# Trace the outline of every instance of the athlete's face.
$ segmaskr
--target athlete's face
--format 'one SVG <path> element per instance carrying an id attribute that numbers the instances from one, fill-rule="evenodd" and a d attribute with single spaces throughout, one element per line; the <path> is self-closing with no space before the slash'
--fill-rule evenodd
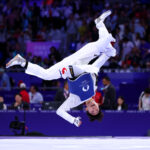
<path id="1" fill-rule="evenodd" d="M 90 101 L 86 103 L 86 107 L 87 105 L 86 109 L 90 114 L 94 116 L 98 114 L 99 112 L 99 106 L 94 100 L 90 100 Z"/>

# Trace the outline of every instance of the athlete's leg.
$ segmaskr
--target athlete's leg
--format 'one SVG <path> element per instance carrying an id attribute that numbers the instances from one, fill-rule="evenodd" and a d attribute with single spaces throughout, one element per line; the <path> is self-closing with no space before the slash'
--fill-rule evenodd
<path id="1" fill-rule="evenodd" d="M 98 73 L 100 69 L 110 57 L 105 53 L 102 53 L 100 57 L 99 55 L 99 58 L 91 65 L 74 65 L 73 66 L 72 65 L 73 69 L 75 76 L 77 76 L 85 72 L 92 73 L 96 73 L 97 74 Z"/>
<path id="2" fill-rule="evenodd" d="M 42 79 L 47 80 L 51 80 L 58 79 L 62 77 L 59 69 L 60 68 L 59 65 L 60 67 L 59 63 L 47 69 L 45 69 L 40 66 L 29 62 L 27 67 L 25 71 L 26 74 L 33 75 Z"/>
<path id="3" fill-rule="evenodd" d="M 111 56 L 115 56 L 116 55 L 116 51 L 112 46 L 110 42 L 108 43 L 107 41 L 104 45 L 103 50 L 104 50 L 100 57 L 91 65 L 86 66 L 87 65 L 83 66 L 82 65 L 82 69 L 83 67 L 88 69 L 88 66 L 90 66 L 91 67 L 89 71 L 91 70 L 93 71 L 92 67 L 93 69 L 94 67 L 96 71 L 96 67 L 99 70 Z M 99 40 L 97 41 L 101 41 L 101 40 L 106 38 L 110 35 L 104 23 L 105 18 L 109 16 L 111 13 L 111 11 L 107 11 L 104 13 L 96 19 L 95 18 L 95 23 L 98 30 L 99 36 Z M 93 43 L 98 45 L 96 46 L 99 46 L 99 43 L 97 42 Z M 114 40 L 113 38 L 111 42 L 115 42 L 115 38 Z"/>
<path id="4" fill-rule="evenodd" d="M 89 43 L 82 48 L 77 52 L 77 56 L 79 54 L 78 58 L 79 57 L 83 57 L 81 56 L 83 55 L 88 57 L 89 56 L 91 57 L 96 54 L 96 55 L 100 55 L 100 53 L 106 53 L 108 51 L 112 51 L 108 53 L 109 58 L 110 56 L 114 56 L 116 55 L 115 51 L 117 51 L 112 47 L 111 42 L 115 42 L 115 40 L 108 31 L 104 23 L 104 21 L 111 13 L 111 11 L 107 11 L 105 12 L 95 20 L 95 23 L 98 30 L 99 35 L 99 39 L 95 42 L 93 42 Z"/>
<path id="5" fill-rule="evenodd" d="M 102 54 L 92 65 L 92 66 L 97 68 L 100 69 L 106 62 L 110 57 L 107 55 L 105 54 L 107 53 L 102 53 Z"/>
<path id="6" fill-rule="evenodd" d="M 96 19 L 95 18 L 95 23 L 98 30 L 99 35 L 99 39 L 107 37 L 109 33 L 104 23 L 105 18 L 109 16 L 111 13 L 111 11 L 109 10 L 105 12 Z M 113 56 L 113 58 L 116 54 L 116 51 L 111 44 L 111 42 L 115 42 L 117 40 L 113 39 L 105 48 L 105 51 L 106 55 L 110 56 L 108 57 Z"/>
<path id="7" fill-rule="evenodd" d="M 62 66 L 67 66 L 68 64 L 68 62 L 66 61 L 62 61 L 56 64 L 48 69 L 45 69 L 38 65 L 28 62 L 22 57 L 19 54 L 17 55 L 6 64 L 6 68 L 8 68 L 15 65 L 19 65 L 25 68 L 25 73 L 36 76 L 45 80 L 50 80 L 57 79 L 62 77 L 63 73 L 60 73 L 63 71 L 65 74 L 65 70 L 63 70 Z M 67 77 L 67 74 L 66 75 Z"/>

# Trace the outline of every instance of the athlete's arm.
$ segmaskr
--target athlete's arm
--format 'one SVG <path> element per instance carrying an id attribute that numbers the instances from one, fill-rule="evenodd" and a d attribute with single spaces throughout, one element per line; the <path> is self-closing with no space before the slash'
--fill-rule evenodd
<path id="1" fill-rule="evenodd" d="M 67 111 L 70 111 L 70 109 L 75 107 L 81 104 L 80 98 L 77 96 L 73 94 L 70 94 L 70 95 L 66 101 L 58 108 L 56 112 L 57 114 L 58 115 L 64 119 L 72 124 L 75 124 L 78 128 L 81 124 L 81 122 L 79 117 L 76 118 L 70 115 Z"/>

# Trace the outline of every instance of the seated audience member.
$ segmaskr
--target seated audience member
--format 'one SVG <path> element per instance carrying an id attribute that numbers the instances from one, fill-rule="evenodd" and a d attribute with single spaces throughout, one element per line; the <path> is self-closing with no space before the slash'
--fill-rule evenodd
<path id="1" fill-rule="evenodd" d="M 20 94 L 22 97 L 22 101 L 28 103 L 30 103 L 28 91 L 27 93 L 26 88 L 26 84 L 24 83 L 20 83 L 19 87 L 20 89 Z"/>
<path id="2" fill-rule="evenodd" d="M 102 109 L 109 110 L 114 110 L 116 105 L 116 100 L 115 102 L 116 96 L 116 91 L 110 80 L 110 78 L 106 76 L 107 77 L 103 77 L 102 82 L 104 86 L 103 93 L 104 91 L 104 102 L 101 107 Z"/>
<path id="3" fill-rule="evenodd" d="M 146 88 L 141 94 L 139 98 L 139 110 L 150 110 L 150 88 Z"/>
<path id="4" fill-rule="evenodd" d="M 127 110 L 128 108 L 128 107 L 125 103 L 124 98 L 121 96 L 119 96 L 117 100 L 116 110 L 120 111 L 123 110 Z"/>
<path id="5" fill-rule="evenodd" d="M 76 50 L 78 50 L 83 47 L 83 46 L 87 44 L 86 39 L 85 41 L 85 36 L 83 36 L 79 39 L 81 40 L 77 43 L 77 47 Z"/>
<path id="6" fill-rule="evenodd" d="M 56 63 L 57 62 L 59 62 L 61 60 L 61 56 L 59 52 L 56 48 L 52 46 L 50 49 L 50 54 L 48 56 L 51 61 L 52 61 L 51 64 L 52 65 Z M 55 61 L 56 61 L 56 62 L 55 62 Z"/>
<path id="7" fill-rule="evenodd" d="M 64 84 L 63 88 L 59 87 L 59 89 L 58 89 L 54 98 L 54 102 L 55 101 L 57 105 L 57 109 L 69 96 L 68 85 L 67 81 L 65 81 Z"/>
<path id="8" fill-rule="evenodd" d="M 0 68 L 0 90 L 5 90 L 10 91 L 11 89 L 10 79 L 8 75 L 5 73 L 3 68 Z"/>
<path id="9" fill-rule="evenodd" d="M 38 88 L 36 86 L 32 85 L 30 89 L 29 95 L 30 101 L 30 103 L 43 103 L 43 97 L 41 93 L 39 91 L 38 93 Z"/>
<path id="10" fill-rule="evenodd" d="M 16 94 L 15 97 L 15 103 L 13 103 L 11 107 L 9 109 L 21 110 L 23 109 L 26 110 L 24 109 L 29 109 L 29 104 L 25 102 L 22 101 L 22 96 L 20 94 Z"/>
<path id="11" fill-rule="evenodd" d="M 4 104 L 4 99 L 1 95 L 0 97 L 0 110 L 6 110 L 7 108 L 6 104 Z"/>
<path id="12" fill-rule="evenodd" d="M 59 88 L 55 96 L 54 101 L 58 103 L 55 103 L 57 107 L 57 108 L 68 98 L 70 93 L 69 94 L 68 87 L 68 82 L 66 81 L 65 80 L 63 88 Z M 80 105 L 74 108 L 72 109 L 75 110 L 82 110 L 83 109 L 82 105 Z"/>
<path id="13" fill-rule="evenodd" d="M 56 94 L 54 100 L 56 101 L 63 102 L 69 97 L 68 84 L 66 80 L 64 83 L 64 84 L 63 88 L 59 88 Z"/>

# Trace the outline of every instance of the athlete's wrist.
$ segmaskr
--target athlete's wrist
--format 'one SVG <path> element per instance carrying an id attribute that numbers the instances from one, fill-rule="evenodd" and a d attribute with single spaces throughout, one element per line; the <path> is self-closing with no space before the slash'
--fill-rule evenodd
<path id="1" fill-rule="evenodd" d="M 74 123 L 73 124 L 78 127 L 82 124 L 81 117 L 78 117 L 74 119 Z"/>

